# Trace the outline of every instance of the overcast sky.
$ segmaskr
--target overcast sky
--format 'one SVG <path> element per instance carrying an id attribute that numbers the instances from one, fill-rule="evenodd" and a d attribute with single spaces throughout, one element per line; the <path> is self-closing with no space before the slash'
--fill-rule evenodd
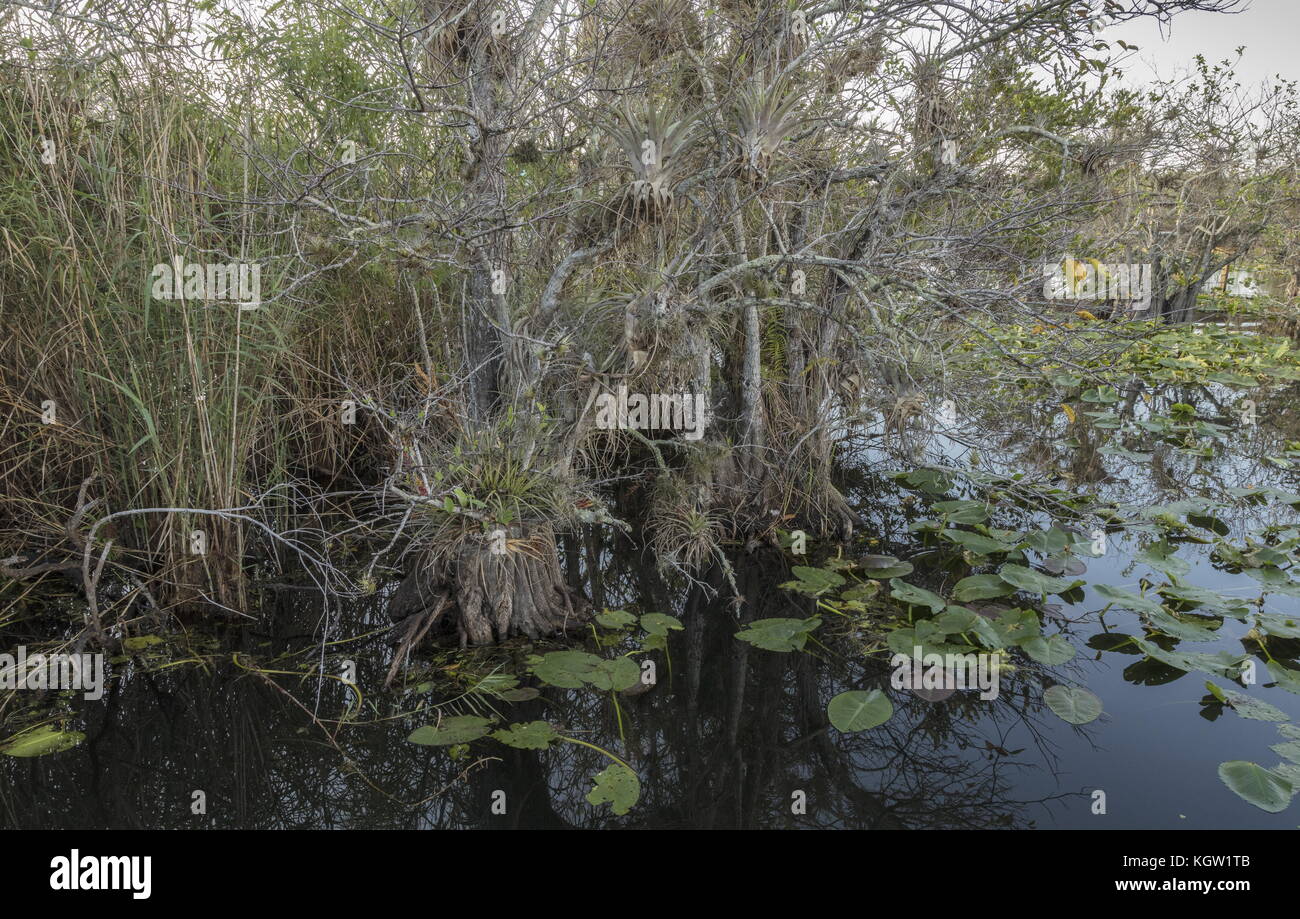
<path id="1" fill-rule="evenodd" d="M 1233 14 L 1179 13 L 1163 31 L 1152 19 L 1113 28 L 1105 34 L 1108 39 L 1120 38 L 1139 47 L 1140 51 L 1125 66 L 1130 83 L 1148 83 L 1156 73 L 1165 78 L 1189 67 L 1195 54 L 1202 53 L 1212 62 L 1235 58 L 1237 46 L 1245 46 L 1245 52 L 1237 71 L 1242 85 L 1248 87 L 1278 75 L 1286 79 L 1300 80 L 1300 55 L 1297 51 L 1297 42 L 1300 37 L 1300 0 L 1246 0 L 1244 12 Z"/>

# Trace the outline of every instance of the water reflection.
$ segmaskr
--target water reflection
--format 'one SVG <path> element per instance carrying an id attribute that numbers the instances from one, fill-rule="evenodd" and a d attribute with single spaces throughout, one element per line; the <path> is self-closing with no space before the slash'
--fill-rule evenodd
<path id="1" fill-rule="evenodd" d="M 441 701 L 437 655 L 430 659 L 432 685 L 398 696 L 380 691 L 393 652 L 385 642 L 385 596 L 326 606 L 331 646 L 321 653 L 322 598 L 307 591 L 277 590 L 257 623 L 173 651 L 174 666 L 139 660 L 118 663 L 109 696 L 97 705 L 66 699 L 87 739 L 71 752 L 31 759 L 0 758 L 0 823 L 7 827 L 490 828 L 533 827 L 771 827 L 952 828 L 1064 826 L 1291 826 L 1295 819 L 1251 809 L 1220 785 L 1214 769 L 1223 759 L 1269 760 L 1271 731 L 1202 702 L 1204 674 L 1188 674 L 1140 657 L 1117 636 L 1144 634 L 1135 614 L 1112 610 L 1091 589 L 1080 602 L 1049 605 L 1040 612 L 1082 653 L 1053 671 L 1026 665 L 1005 678 L 997 700 L 985 703 L 968 691 L 935 703 L 889 687 L 888 656 L 864 657 L 851 629 L 830 621 L 809 653 L 773 653 L 736 641 L 735 632 L 753 619 L 812 616 L 812 601 L 779 588 L 789 577 L 789 557 L 770 547 L 730 557 L 742 602 L 735 602 L 722 571 L 710 570 L 695 584 L 668 578 L 625 538 L 595 529 L 565 543 L 567 576 L 601 607 L 670 612 L 685 624 L 659 662 L 659 685 L 641 696 L 624 696 L 544 687 L 540 698 L 513 704 L 487 701 L 507 723 L 545 719 L 567 734 L 614 752 L 635 767 L 642 785 L 641 801 L 623 818 L 584 800 L 593 776 L 610 762 L 599 750 L 565 742 L 537 752 L 480 740 L 463 756 L 406 742 L 412 729 L 433 719 L 428 704 Z M 1084 487 L 1101 500 L 1140 509 L 1197 493 L 1268 484 L 1294 488 L 1295 474 L 1260 462 L 1297 436 L 1292 405 L 1282 396 L 1259 405 L 1268 426 L 1162 431 L 1143 441 L 1094 423 L 1070 424 L 1055 406 L 1008 405 L 963 419 L 965 431 L 913 430 L 903 448 L 968 466 L 972 441 L 998 444 L 1000 453 L 979 455 L 975 470 L 994 477 L 1029 471 L 1056 482 L 1063 498 Z M 917 563 L 917 584 L 950 585 L 953 574 L 913 528 L 930 515 L 924 500 L 881 472 L 895 462 L 881 427 L 858 431 L 857 460 L 845 467 L 843 487 L 861 516 L 863 541 L 852 550 L 890 553 Z M 884 726 L 858 734 L 843 734 L 827 726 L 826 702 L 841 691 L 871 688 L 888 691 L 896 713 Z M 1178 402 L 1226 413 L 1222 392 L 1184 387 L 1145 395 L 1134 389 L 1098 411 L 1141 422 L 1169 415 Z M 1080 729 L 1061 722 L 1041 704 L 1043 686 L 1068 676 L 1105 700 L 1106 716 Z M 1113 536 L 1108 554 L 1088 562 L 1088 582 L 1132 587 L 1144 569 L 1134 559 L 1142 531 Z M 1211 560 L 1208 546 L 1189 546 L 1190 583 L 1254 597 L 1261 586 Z M 1222 513 L 1236 539 L 1260 525 L 1295 525 L 1294 508 L 1262 504 Z M 339 682 L 291 675 L 310 667 L 320 653 L 328 673 L 353 660 L 364 697 L 354 722 L 340 721 L 358 700 Z M 1195 650 L 1257 654 L 1243 624 L 1229 619 L 1215 640 Z M 1010 529 L 1049 525 L 1053 518 L 1009 500 L 997 509 L 996 525 Z M 518 672 L 531 647 L 516 644 L 482 665 Z M 1268 700 L 1297 718 L 1296 696 L 1265 688 Z M 1297 615 L 1296 598 L 1271 594 L 1268 604 Z M 1208 439 L 1222 443 L 1206 456 L 1187 453 Z M 1107 793 L 1108 813 L 1093 813 L 1097 789 Z M 195 813 L 195 791 L 204 793 L 207 813 Z"/>

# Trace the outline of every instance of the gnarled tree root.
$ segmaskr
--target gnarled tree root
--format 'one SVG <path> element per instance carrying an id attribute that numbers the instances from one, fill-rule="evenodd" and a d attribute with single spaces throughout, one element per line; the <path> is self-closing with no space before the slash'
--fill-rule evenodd
<path id="1" fill-rule="evenodd" d="M 582 626 L 590 618 L 590 605 L 583 596 L 573 593 L 562 577 L 555 538 L 549 528 L 538 528 L 525 538 L 511 539 L 504 544 L 477 540 L 463 542 L 451 556 L 438 562 L 422 561 L 405 579 L 389 603 L 389 617 L 400 623 L 397 629 L 404 646 L 411 647 L 408 639 L 418 631 L 422 635 L 429 628 L 412 625 L 412 617 L 425 618 L 436 607 L 438 616 L 454 621 L 461 646 L 493 644 L 520 634 L 534 639 L 558 635 Z"/>
<path id="2" fill-rule="evenodd" d="M 572 595 L 560 572 L 557 548 L 552 534 L 548 530 L 534 533 L 528 540 L 512 541 L 509 551 L 494 553 L 487 547 L 475 544 L 465 544 L 456 560 L 453 592 L 459 611 L 458 628 L 462 646 L 488 644 L 520 634 L 533 638 L 556 635 L 581 625 L 588 617 L 585 601 Z"/>

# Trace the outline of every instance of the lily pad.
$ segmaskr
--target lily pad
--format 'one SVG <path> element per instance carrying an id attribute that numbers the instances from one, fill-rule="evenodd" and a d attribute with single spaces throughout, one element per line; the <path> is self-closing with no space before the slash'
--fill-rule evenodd
<path id="1" fill-rule="evenodd" d="M 925 607 L 936 613 L 942 611 L 947 605 L 947 601 L 929 590 L 915 586 L 895 578 L 890 581 L 891 589 L 891 597 L 913 606 Z"/>
<path id="2" fill-rule="evenodd" d="M 951 522 L 971 524 L 983 522 L 989 515 L 989 508 L 984 502 L 972 500 L 952 500 L 937 502 L 932 505 L 933 509 L 944 515 Z"/>
<path id="3" fill-rule="evenodd" d="M 595 807 L 608 802 L 615 815 L 625 815 L 640 797 L 640 786 L 638 777 L 631 769 L 620 763 L 614 763 L 595 776 L 593 788 L 586 794 L 586 800 Z"/>
<path id="4" fill-rule="evenodd" d="M 613 629 L 624 629 L 637 621 L 636 616 L 624 610 L 605 610 L 595 616 L 596 622 L 603 627 Z"/>
<path id="5" fill-rule="evenodd" d="M 488 733 L 492 723 L 490 719 L 482 717 L 465 715 L 444 718 L 440 724 L 417 728 L 407 739 L 413 743 L 429 746 L 444 746 L 467 743 L 482 737 Z"/>
<path id="6" fill-rule="evenodd" d="M 1209 691 L 1244 718 L 1273 722 L 1286 722 L 1290 719 L 1286 713 L 1271 704 L 1237 691 L 1220 687 L 1208 681 L 1205 685 Z"/>
<path id="7" fill-rule="evenodd" d="M 1001 566 L 998 575 L 1001 579 L 1019 589 L 1036 594 L 1058 594 L 1065 593 L 1084 582 L 1078 581 L 1071 581 L 1046 575 L 1025 566 L 1008 563 Z"/>
<path id="8" fill-rule="evenodd" d="M 859 560 L 864 569 L 864 573 L 870 578 L 880 580 L 905 576 L 911 573 L 915 569 L 911 563 L 903 561 L 891 556 L 873 555 L 866 555 Z"/>
<path id="9" fill-rule="evenodd" d="M 1121 608 L 1139 612 L 1163 612 L 1163 605 L 1158 601 L 1142 595 L 1105 584 L 1091 585 L 1092 589 L 1110 604 Z"/>
<path id="10" fill-rule="evenodd" d="M 793 566 L 792 572 L 798 580 L 783 583 L 779 585 L 784 589 L 792 590 L 812 596 L 819 596 L 830 590 L 845 585 L 845 578 L 836 572 L 820 568 L 813 568 L 805 566 Z"/>
<path id="11" fill-rule="evenodd" d="M 827 707 L 828 717 L 835 728 L 843 732 L 850 733 L 868 730 L 886 722 L 893 714 L 892 702 L 882 691 L 873 689 L 868 691 L 851 691 L 842 693 L 832 698 Z"/>
<path id="12" fill-rule="evenodd" d="M 586 679 L 597 689 L 605 691 L 621 691 L 629 688 L 639 682 L 641 670 L 630 657 L 622 656 L 607 660 L 601 660 Z"/>
<path id="13" fill-rule="evenodd" d="M 953 598 L 959 602 L 967 602 L 973 600 L 997 598 L 1009 595 L 1015 590 L 995 574 L 981 574 L 969 576 L 958 581 L 953 590 Z"/>
<path id="14" fill-rule="evenodd" d="M 504 729 L 492 732 L 491 736 L 502 743 L 518 749 L 544 749 L 559 737 L 547 721 L 534 721 L 526 723 L 513 724 Z"/>
<path id="15" fill-rule="evenodd" d="M 589 682 L 596 669 L 601 666 L 602 658 L 586 652 L 570 650 L 546 653 L 542 657 L 542 661 L 533 668 L 535 675 L 546 683 L 554 687 L 577 689 Z"/>
<path id="16" fill-rule="evenodd" d="M 1070 687 L 1058 684 L 1049 688 L 1044 694 L 1044 700 L 1049 708 L 1059 717 L 1070 724 L 1079 725 L 1090 723 L 1099 717 L 1103 710 L 1103 703 L 1094 693 L 1080 687 Z"/>
<path id="17" fill-rule="evenodd" d="M 978 555 L 990 555 L 1006 553 L 1014 550 L 1016 546 L 973 531 L 953 529 L 949 529 L 942 532 L 942 537 L 963 547 Z"/>
<path id="18" fill-rule="evenodd" d="M 1021 648 L 1034 660 L 1046 666 L 1055 666 L 1066 662 L 1075 656 L 1076 650 L 1072 644 L 1060 634 L 1045 638 L 1040 636 L 1026 640 L 1021 644 Z"/>
<path id="19" fill-rule="evenodd" d="M 1290 803 L 1294 788 L 1289 781 L 1251 762 L 1245 761 L 1231 761 L 1220 764 L 1218 772 L 1221 779 L 1227 787 L 1247 802 L 1269 813 L 1277 813 L 1287 808 Z"/>
<path id="20" fill-rule="evenodd" d="M 821 625 L 820 617 L 812 617 L 808 619 L 776 618 L 757 620 L 750 623 L 741 631 L 735 634 L 735 637 L 765 650 L 785 652 L 800 650 L 804 647 L 811 631 Z"/>
<path id="21" fill-rule="evenodd" d="M 652 635 L 666 636 L 670 630 L 679 631 L 683 629 L 683 625 L 680 620 L 670 615 L 659 613 L 648 613 L 640 616 L 640 624 L 643 630 Z"/>
<path id="22" fill-rule="evenodd" d="M 0 754 L 16 757 L 32 757 L 61 752 L 76 746 L 85 739 L 84 733 L 73 731 L 64 731 L 52 725 L 45 725 L 23 732 L 10 738 L 0 745 Z"/>

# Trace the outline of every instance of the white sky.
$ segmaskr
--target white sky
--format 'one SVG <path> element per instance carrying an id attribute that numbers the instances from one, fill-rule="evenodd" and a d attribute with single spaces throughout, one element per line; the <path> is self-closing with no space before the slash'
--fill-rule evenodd
<path id="1" fill-rule="evenodd" d="M 1212 64 L 1223 59 L 1235 60 L 1237 47 L 1245 46 L 1244 55 L 1236 70 L 1243 87 L 1251 87 L 1279 75 L 1288 80 L 1300 80 L 1300 0 L 1246 0 L 1243 12 L 1233 14 L 1183 13 L 1175 15 L 1162 36 L 1161 27 L 1153 20 L 1131 23 L 1108 30 L 1103 37 L 1109 40 L 1120 38 L 1141 48 L 1134 57 L 1125 63 L 1129 84 L 1147 83 L 1156 75 L 1170 77 L 1189 68 L 1196 53 L 1203 53 Z"/>

